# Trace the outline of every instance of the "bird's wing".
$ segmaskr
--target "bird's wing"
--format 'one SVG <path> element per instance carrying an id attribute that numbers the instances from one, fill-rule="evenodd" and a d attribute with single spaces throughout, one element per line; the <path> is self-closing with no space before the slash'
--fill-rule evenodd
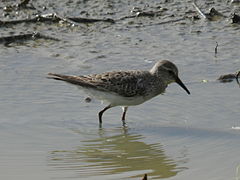
<path id="1" fill-rule="evenodd" d="M 49 73 L 49 78 L 55 79 L 58 80 L 62 80 L 72 84 L 78 85 L 83 87 L 96 89 L 102 91 L 106 91 L 116 93 L 122 96 L 129 97 L 141 95 L 145 93 L 146 91 L 146 80 L 149 75 L 150 74 L 146 71 L 147 72 L 139 71 L 116 71 L 112 72 L 108 72 L 100 74 L 95 74 L 84 76 L 70 76 L 57 74 Z"/>
<path id="2" fill-rule="evenodd" d="M 146 80 L 146 76 L 150 73 L 143 71 L 116 71 L 112 72 L 107 72 L 102 74 L 96 75 L 90 75 L 91 78 L 92 76 L 94 80 L 98 82 L 99 80 L 102 82 L 98 86 L 99 89 L 104 89 L 102 90 L 113 92 L 126 97 L 131 97 L 140 95 L 144 94 L 146 90 L 146 86 L 145 85 L 147 81 Z"/>

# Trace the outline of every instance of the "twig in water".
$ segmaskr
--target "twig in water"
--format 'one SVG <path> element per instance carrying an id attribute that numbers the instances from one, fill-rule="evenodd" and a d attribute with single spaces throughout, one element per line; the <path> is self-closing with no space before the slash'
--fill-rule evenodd
<path id="1" fill-rule="evenodd" d="M 215 56 L 216 58 L 217 54 L 218 48 L 217 50 L 218 46 L 218 43 L 216 42 L 215 52 Z"/>
<path id="2" fill-rule="evenodd" d="M 64 22 L 71 24 L 73 26 L 79 25 L 68 18 L 64 17 L 61 16 L 56 13 L 52 14 L 54 15 L 54 17 Z"/>
<path id="3" fill-rule="evenodd" d="M 75 17 L 66 17 L 72 21 L 79 23 L 93 23 L 102 21 L 103 22 L 115 23 L 115 20 L 114 20 L 110 18 L 102 19 L 98 19 L 90 18 L 92 19 L 87 18 Z"/>
<path id="4" fill-rule="evenodd" d="M 184 18 L 180 18 L 178 19 L 165 21 L 157 23 L 150 24 L 144 25 L 129 26 L 129 27 L 134 28 L 149 27 L 150 26 L 161 25 L 165 24 L 178 22 L 186 19 Z"/>
<path id="5" fill-rule="evenodd" d="M 207 19 L 206 15 L 202 12 L 196 4 L 195 1 L 192 3 L 195 8 L 200 15 L 205 19 Z"/>

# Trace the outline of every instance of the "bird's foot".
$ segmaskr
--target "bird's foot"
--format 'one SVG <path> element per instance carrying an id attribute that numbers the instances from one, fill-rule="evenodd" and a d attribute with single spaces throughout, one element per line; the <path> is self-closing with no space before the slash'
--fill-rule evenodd
<path id="1" fill-rule="evenodd" d="M 128 127 L 126 122 L 124 121 L 126 120 L 122 120 L 122 126 L 125 127 L 123 128 Z"/>
<path id="2" fill-rule="evenodd" d="M 102 123 L 99 123 L 99 129 L 102 129 Z"/>

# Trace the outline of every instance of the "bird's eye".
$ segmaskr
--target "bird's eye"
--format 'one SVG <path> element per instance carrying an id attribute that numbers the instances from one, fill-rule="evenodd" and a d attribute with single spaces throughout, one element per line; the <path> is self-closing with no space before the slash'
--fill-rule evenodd
<path id="1" fill-rule="evenodd" d="M 174 75 L 174 72 L 170 70 L 168 70 L 168 73 L 172 75 L 173 73 Z"/>

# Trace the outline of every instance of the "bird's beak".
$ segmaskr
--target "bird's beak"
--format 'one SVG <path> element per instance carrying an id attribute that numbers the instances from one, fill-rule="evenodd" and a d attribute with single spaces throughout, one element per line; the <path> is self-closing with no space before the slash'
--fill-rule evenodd
<path id="1" fill-rule="evenodd" d="M 181 86 L 189 95 L 190 93 L 190 92 L 187 88 L 179 78 L 178 76 L 175 76 L 175 82 Z"/>

